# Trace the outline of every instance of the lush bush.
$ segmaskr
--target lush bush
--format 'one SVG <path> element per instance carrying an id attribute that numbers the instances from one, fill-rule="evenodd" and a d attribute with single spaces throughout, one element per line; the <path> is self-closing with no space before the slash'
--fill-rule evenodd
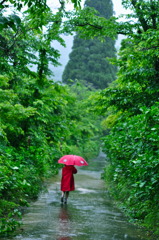
<path id="1" fill-rule="evenodd" d="M 119 122 L 112 130 L 109 136 L 105 137 L 105 150 L 110 158 L 111 164 L 109 168 L 105 168 L 105 177 L 107 181 L 112 182 L 113 186 L 111 189 L 112 193 L 129 208 L 129 212 L 133 218 L 143 220 L 145 226 L 157 229 L 159 217 L 157 209 L 159 208 L 158 198 L 159 198 L 158 190 L 159 186 L 159 177 L 158 173 L 159 169 L 159 150 L 158 146 L 159 138 L 158 132 L 159 126 L 159 104 L 156 104 L 150 108 L 145 107 L 141 109 L 142 113 L 132 117 L 127 121 Z"/>
<path id="2" fill-rule="evenodd" d="M 100 132 L 97 123 L 95 128 L 93 123 L 96 123 L 96 118 L 94 118 L 92 113 L 88 111 L 89 99 L 91 92 L 86 88 L 81 85 L 71 88 L 57 84 L 45 79 L 42 89 L 35 95 L 34 89 L 38 86 L 38 82 L 33 79 L 27 82 L 25 77 L 20 83 L 23 81 L 23 88 L 21 89 L 18 84 L 11 90 L 7 88 L 12 86 L 4 83 L 0 90 L 1 104 L 1 133 L 0 180 L 0 188 L 1 206 L 6 205 L 0 213 L 1 221 L 1 233 L 12 232 L 19 224 L 18 217 L 21 217 L 21 212 L 24 206 L 28 206 L 29 201 L 37 198 L 39 193 L 42 188 L 43 181 L 48 177 L 57 174 L 60 165 L 56 162 L 62 155 L 69 154 L 77 154 L 89 159 L 98 154 L 99 150 L 99 141 L 97 136 L 96 144 L 91 139 Z M 83 89 L 81 97 L 74 88 L 79 88 Z"/>
<path id="3" fill-rule="evenodd" d="M 124 1 L 125 7 L 131 7 L 133 14 L 127 17 L 134 17 L 137 19 L 133 22 L 118 23 L 117 30 L 123 31 L 128 36 L 122 42 L 118 58 L 111 61 L 119 66 L 118 79 L 106 89 L 97 94 L 94 99 L 96 111 L 106 117 L 102 123 L 106 130 L 106 135 L 103 139 L 104 150 L 109 158 L 109 166 L 105 167 L 104 177 L 108 185 L 110 191 L 116 199 L 120 202 L 127 213 L 133 219 L 141 223 L 150 230 L 159 233 L 159 215 L 158 211 L 159 207 L 158 203 L 159 193 L 158 195 L 159 181 L 159 165 L 158 161 L 159 157 L 159 103 L 158 105 L 159 95 L 159 49 L 157 46 L 158 26 L 151 23 L 158 22 L 158 18 L 156 14 L 158 11 L 158 6 L 156 1 L 153 2 L 149 1 L 136 2 Z M 136 21 L 138 18 L 138 24 Z"/>
<path id="4" fill-rule="evenodd" d="M 0 3 L 0 16 L 1 20 L 0 29 L 0 44 L 1 48 L 0 55 L 0 150 L 0 204 L 1 208 L 0 215 L 1 222 L 0 233 L 4 234 L 13 231 L 19 223 L 18 218 L 21 214 L 22 208 L 28 205 L 29 201 L 37 198 L 45 179 L 57 173 L 60 166 L 57 162 L 61 155 L 70 154 L 80 154 L 88 159 L 99 153 L 99 146 L 98 140 L 99 126 L 93 113 L 89 111 L 90 100 L 88 99 L 91 93 L 88 89 L 81 86 L 77 87 L 76 84 L 70 88 L 52 80 L 53 76 L 50 70 L 50 63 L 54 66 L 59 65 L 58 60 L 60 56 L 58 49 L 54 49 L 54 40 L 65 46 L 64 40 L 61 37 L 62 33 L 70 31 L 68 27 L 64 28 L 63 19 L 66 12 L 63 2 L 55 14 L 48 6 L 37 1 L 33 4 L 29 1 L 25 1 L 25 13 L 22 17 L 21 11 L 23 7 L 23 1 L 10 1 L 6 4 L 3 2 Z M 92 139 L 97 135 L 96 142 L 96 147 Z M 72 1 L 77 8 L 79 1 Z M 6 16 L 6 12 L 11 5 L 10 12 Z M 31 71 L 33 65 L 36 71 Z M 78 94 L 80 90 L 83 94 Z"/>

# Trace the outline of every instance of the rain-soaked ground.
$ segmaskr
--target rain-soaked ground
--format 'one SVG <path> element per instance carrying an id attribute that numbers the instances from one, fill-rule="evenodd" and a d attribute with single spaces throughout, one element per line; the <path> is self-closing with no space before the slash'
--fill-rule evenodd
<path id="1" fill-rule="evenodd" d="M 41 194 L 38 200 L 29 206 L 28 212 L 24 215 L 23 220 L 24 225 L 21 228 L 20 232 L 15 236 L 11 238 L 7 238 L 7 240 L 82 240 L 148 240 L 149 238 L 143 230 L 129 223 L 122 213 L 113 203 L 107 191 L 104 186 L 104 182 L 100 179 L 102 168 L 105 164 L 104 159 L 102 156 L 90 162 L 88 167 L 78 167 L 78 172 L 75 176 L 75 182 L 76 190 L 70 193 L 70 196 L 67 204 L 61 206 L 60 199 L 61 194 L 60 191 L 60 174 L 56 178 L 52 179 L 47 192 Z"/>

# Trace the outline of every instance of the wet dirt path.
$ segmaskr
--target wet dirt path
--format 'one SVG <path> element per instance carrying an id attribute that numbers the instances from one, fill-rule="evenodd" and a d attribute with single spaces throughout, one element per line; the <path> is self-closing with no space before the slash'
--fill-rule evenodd
<path id="1" fill-rule="evenodd" d="M 48 188 L 48 192 L 42 193 L 37 201 L 30 206 L 27 213 L 24 215 L 23 222 L 24 224 L 20 233 L 16 236 L 11 238 L 7 238 L 7 240 L 81 240 L 148 240 L 148 239 L 143 230 L 136 227 L 129 223 L 118 208 L 114 206 L 104 185 L 104 182 L 100 179 L 102 168 L 104 164 L 104 159 L 102 156 L 89 163 L 89 167 L 78 167 L 78 174 L 75 175 L 75 181 L 76 191 L 70 193 L 70 196 L 67 204 L 61 206 L 60 199 L 61 194 L 60 191 L 60 175 L 53 179 Z"/>

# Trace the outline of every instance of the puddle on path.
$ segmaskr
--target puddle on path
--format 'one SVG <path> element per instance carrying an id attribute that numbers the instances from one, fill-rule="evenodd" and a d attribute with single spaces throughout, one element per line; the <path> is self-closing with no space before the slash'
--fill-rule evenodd
<path id="1" fill-rule="evenodd" d="M 48 189 L 48 192 L 42 194 L 36 202 L 32 204 L 28 211 L 24 216 L 22 230 L 18 235 L 12 238 L 7 238 L 7 240 L 149 240 L 142 229 L 136 227 L 129 223 L 119 210 L 113 204 L 104 186 L 103 182 L 100 178 L 102 166 L 105 164 L 102 157 L 89 163 L 89 167 L 78 167 L 78 174 L 75 175 L 75 179 L 76 191 L 70 193 L 67 205 L 61 205 L 60 200 L 61 193 L 60 192 L 60 175 L 54 178 Z"/>

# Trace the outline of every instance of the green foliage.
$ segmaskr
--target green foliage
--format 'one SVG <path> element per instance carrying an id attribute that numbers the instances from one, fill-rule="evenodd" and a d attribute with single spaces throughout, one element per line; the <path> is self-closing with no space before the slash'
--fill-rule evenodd
<path id="1" fill-rule="evenodd" d="M 26 77 L 22 79 L 11 89 L 9 78 L 5 76 L 3 79 L 4 84 L 1 85 L 0 93 L 1 101 L 1 136 L 0 179 L 0 194 L 2 202 L 6 205 L 5 211 L 0 212 L 2 220 L 1 234 L 14 230 L 18 223 L 17 215 L 14 215 L 15 208 L 20 210 L 23 206 L 27 206 L 30 199 L 36 199 L 42 187 L 43 180 L 47 177 L 57 174 L 60 165 L 56 162 L 62 155 L 71 153 L 81 155 L 88 159 L 98 154 L 99 150 L 99 140 L 93 141 L 94 135 L 99 135 L 98 124 L 94 125 L 96 120 L 88 110 L 90 103 L 88 99 L 91 93 L 87 88 L 81 85 L 70 88 L 66 86 L 62 86 L 49 80 L 43 78 L 43 86 L 39 85 L 39 78 L 31 78 L 27 81 Z M 13 213 L 12 217 L 9 212 Z"/>
<path id="2" fill-rule="evenodd" d="M 6 5 L 1 4 L 3 9 L 0 16 L 0 26 L 1 30 L 0 39 L 1 50 L 0 55 L 0 68 L 1 72 L 0 79 L 0 200 L 0 205 L 1 209 L 0 214 L 0 236 L 14 231 L 19 225 L 23 208 L 27 206 L 31 200 L 36 199 L 43 187 L 43 183 L 45 179 L 58 173 L 60 166 L 56 161 L 63 155 L 69 153 L 82 155 L 88 159 L 98 154 L 99 148 L 99 139 L 94 143 L 93 139 L 95 135 L 99 135 L 98 124 L 94 127 L 96 120 L 88 110 L 90 91 L 83 86 L 75 86 L 71 88 L 55 83 L 51 78 L 51 73 L 49 68 L 49 64 L 58 65 L 59 51 L 53 47 L 52 42 L 54 40 L 58 41 L 61 45 L 66 46 L 61 36 L 64 31 L 62 22 L 64 11 L 64 7 L 61 1 L 61 6 L 55 14 L 45 5 L 45 1 L 10 1 L 14 6 L 18 13 L 25 3 L 29 8 L 21 18 L 16 15 L 9 16 L 7 17 L 3 15 Z M 72 1 L 78 8 L 80 1 Z M 36 66 L 35 71 L 31 70 L 30 66 Z"/>
<path id="3" fill-rule="evenodd" d="M 158 104 L 159 82 L 159 66 L 158 29 L 158 17 L 157 13 L 158 9 L 157 1 L 122 1 L 126 7 L 131 7 L 133 13 L 126 18 L 136 18 L 134 22 L 119 22 L 115 28 L 117 33 L 123 33 L 127 35 L 127 39 L 123 40 L 119 54 L 119 58 L 112 60 L 119 68 L 118 79 L 111 84 L 109 88 L 103 90 L 99 93 L 95 94 L 91 101 L 95 104 L 95 110 L 106 117 L 102 124 L 110 131 L 103 139 L 103 149 L 108 156 L 109 164 L 105 168 L 104 178 L 107 183 L 108 187 L 114 198 L 118 200 L 128 215 L 139 223 L 158 234 L 159 233 L 158 216 L 158 200 L 159 196 L 158 192 L 159 182 L 159 165 L 158 161 L 159 155 L 159 108 Z M 106 30 L 106 26 L 102 25 L 102 20 L 100 23 L 101 35 Z M 94 27 L 98 25 L 94 21 Z"/>
<path id="4" fill-rule="evenodd" d="M 70 78 L 73 82 L 77 80 L 84 81 L 86 85 L 91 85 L 95 88 L 102 89 L 106 88 L 116 77 L 116 71 L 117 71 L 116 67 L 109 63 L 108 58 L 115 57 L 115 49 L 114 47 L 115 41 L 107 37 L 102 43 L 98 38 L 92 39 L 81 39 L 78 32 L 74 39 L 72 50 L 70 54 L 70 59 L 65 68 L 63 75 L 63 81 L 67 83 L 71 83 Z M 99 0 L 98 3 L 94 0 L 85 2 L 85 8 L 82 12 L 89 7 L 93 7 L 99 12 L 96 14 L 106 18 L 110 18 L 113 14 L 113 10 L 112 1 L 108 0 L 108 1 Z M 91 18 L 89 12 L 88 17 Z"/>
<path id="5" fill-rule="evenodd" d="M 28 206 L 29 199 L 36 199 L 41 189 L 44 179 L 58 173 L 60 166 L 57 161 L 62 155 L 71 153 L 74 154 L 80 154 L 88 159 L 99 153 L 99 142 L 97 138 L 96 147 L 92 139 L 98 132 L 98 126 L 94 127 L 96 120 L 89 112 L 87 107 L 90 103 L 88 99 L 90 93 L 87 88 L 80 86 L 76 86 L 69 88 L 66 86 L 62 86 L 44 77 L 40 80 L 38 76 L 27 77 L 26 73 L 23 78 L 18 73 L 18 81 L 14 83 L 10 81 L 11 77 L 7 73 L 1 77 L 0 100 L 1 100 L 0 107 L 1 114 L 0 125 L 1 150 L 0 163 L 0 196 L 3 204 L 7 204 L 3 211 L 0 212 L 1 221 L 1 234 L 13 231 L 18 225 L 18 219 L 19 213 L 24 206 Z"/>
<path id="6" fill-rule="evenodd" d="M 114 187 L 109 189 L 116 198 L 123 202 L 124 207 L 127 205 L 129 214 L 135 219 L 142 221 L 144 225 L 158 232 L 158 189 L 159 185 L 158 172 L 158 129 L 159 125 L 158 96 L 159 79 L 158 22 L 158 6 L 157 1 L 123 1 L 126 7 L 132 7 L 133 14 L 128 16 L 128 21 L 124 22 L 117 21 L 113 16 L 107 19 L 90 8 L 78 11 L 75 17 L 66 13 L 64 2 L 60 1 L 61 5 L 56 13 L 51 12 L 45 1 L 21 1 L 11 0 L 8 4 L 13 4 L 17 13 L 9 16 L 3 15 L 8 3 L 1 1 L 0 26 L 1 31 L 0 38 L 1 49 L 0 56 L 0 141 L 0 176 L 1 234 L 13 231 L 18 226 L 22 208 L 32 199 L 36 199 L 41 189 L 44 179 L 57 173 L 60 166 L 57 162 L 58 158 L 65 154 L 76 154 L 81 155 L 88 159 L 98 154 L 100 144 L 99 137 L 101 133 L 99 119 L 91 109 L 92 102 L 96 104 L 95 110 L 107 118 L 102 124 L 108 128 L 111 133 L 103 139 L 104 147 L 109 159 L 110 167 L 105 169 L 104 178 Z M 48 78 L 51 74 L 49 68 L 49 62 L 58 65 L 59 52 L 52 47 L 52 40 L 57 40 L 60 44 L 65 45 L 61 37 L 61 33 L 76 31 L 84 38 L 98 37 L 104 41 L 108 36 L 115 39 L 117 33 L 127 34 L 128 38 L 123 41 L 119 55 L 119 59 L 110 60 L 119 66 L 118 79 L 108 88 L 99 93 L 93 92 L 81 84 L 74 84 L 70 87 L 61 85 Z M 18 13 L 25 4 L 29 8 L 23 17 L 19 17 Z M 64 25 L 62 20 L 65 15 L 70 16 L 71 20 Z M 37 69 L 34 73 L 30 70 L 29 65 L 36 65 Z M 77 9 L 80 1 L 72 1 Z M 135 17 L 135 21 L 129 21 L 129 17 Z M 96 65 L 96 69 L 98 72 L 100 66 Z"/>
<path id="7" fill-rule="evenodd" d="M 156 104 L 150 108 L 145 107 L 141 109 L 142 113 L 132 117 L 128 120 L 118 123 L 112 130 L 109 136 L 106 137 L 105 142 L 105 150 L 111 162 L 111 174 L 106 170 L 105 178 L 110 181 L 110 174 L 113 185 L 113 193 L 118 196 L 118 199 L 122 200 L 131 210 L 131 217 L 138 219 L 144 219 L 144 224 L 155 228 L 159 227 L 152 222 L 147 223 L 150 216 L 154 218 L 158 217 L 158 212 L 155 212 L 158 205 L 158 199 L 159 175 L 158 176 L 159 164 L 158 162 L 159 154 L 158 144 L 159 140 L 158 134 L 159 124 L 159 111 L 158 104 Z"/>

